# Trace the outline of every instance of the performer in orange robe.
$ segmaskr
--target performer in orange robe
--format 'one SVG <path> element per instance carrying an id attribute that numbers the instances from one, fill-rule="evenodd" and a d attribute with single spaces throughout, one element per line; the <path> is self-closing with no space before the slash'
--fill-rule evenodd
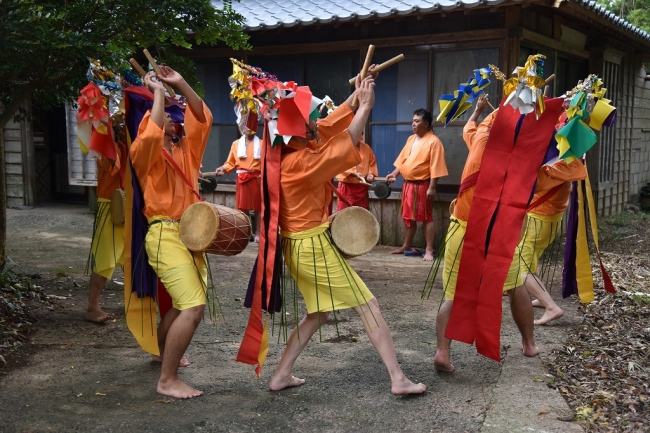
<path id="1" fill-rule="evenodd" d="M 568 164 L 562 160 L 546 164 L 541 167 L 538 174 L 535 193 L 527 212 L 527 221 L 524 234 L 518 246 L 520 264 L 526 290 L 538 300 L 532 305 L 545 307 L 545 311 L 542 317 L 533 323 L 542 325 L 563 316 L 564 312 L 552 299 L 545 286 L 537 274 L 538 262 L 545 249 L 551 245 L 559 232 L 563 216 L 568 204 L 571 187 L 573 181 L 585 179 L 587 174 L 585 166 L 578 158 Z"/>
<path id="2" fill-rule="evenodd" d="M 352 206 L 357 206 L 369 209 L 368 198 L 368 186 L 361 184 L 360 178 L 364 179 L 368 182 L 372 182 L 374 178 L 378 175 L 378 169 L 375 155 L 370 146 L 363 142 L 361 137 L 356 147 L 361 157 L 361 162 L 353 167 L 337 175 L 338 185 L 338 189 L 342 196 L 345 197 Z M 349 206 L 340 199 L 337 202 L 337 210 L 340 211 Z"/>
<path id="3" fill-rule="evenodd" d="M 230 174 L 234 168 L 237 174 L 236 187 L 236 208 L 247 213 L 254 210 L 255 218 L 255 228 L 254 241 L 259 243 L 259 237 L 261 202 L 261 181 L 260 160 L 261 156 L 260 141 L 253 131 L 247 128 L 241 138 L 232 143 L 231 149 L 226 162 L 220 167 L 216 168 L 216 175 Z"/>
<path id="4" fill-rule="evenodd" d="M 437 348 L 433 366 L 436 371 L 452 372 L 456 369 L 451 363 L 451 340 L 445 336 L 457 287 L 458 275 L 467 223 L 474 196 L 475 187 L 480 171 L 482 158 L 497 111 L 491 112 L 478 126 L 476 122 L 488 104 L 488 95 L 482 95 L 478 100 L 474 112 L 463 129 L 463 138 L 468 147 L 469 153 L 461 177 L 461 184 L 457 198 L 453 203 L 453 209 L 445 241 L 443 280 L 444 300 L 438 312 L 436 319 Z M 532 309 L 520 308 L 520 303 L 530 302 L 526 290 L 513 290 L 523 283 L 520 273 L 518 254 L 515 254 L 503 289 L 508 295 L 514 320 L 525 343 L 525 354 L 532 355 L 537 354 L 532 327 Z"/>
<path id="5" fill-rule="evenodd" d="M 124 175 L 128 153 L 125 144 L 120 140 L 115 144 L 116 160 L 111 160 L 102 154 L 97 160 L 97 187 L 98 207 L 93 228 L 92 244 L 88 262 L 87 271 L 91 271 L 89 297 L 86 320 L 97 323 L 103 323 L 110 319 L 114 318 L 114 314 L 102 311 L 99 305 L 99 300 L 107 280 L 111 278 L 115 267 L 123 265 L 124 239 L 123 226 L 113 224 L 110 214 L 111 201 L 116 188 L 123 188 Z"/>
<path id="6" fill-rule="evenodd" d="M 198 174 L 212 124 L 211 112 L 182 76 L 169 67 L 161 66 L 161 73 L 156 78 L 177 88 L 187 99 L 184 137 L 176 137 L 176 127 L 169 114 L 164 112 L 165 92 L 163 85 L 151 75 L 145 76 L 145 83 L 154 94 L 153 108 L 142 120 L 137 138 L 130 147 L 131 162 L 144 195 L 144 215 L 148 218 L 149 226 L 144 245 L 151 265 L 162 282 L 172 299 L 172 307 L 161 319 L 157 332 L 162 368 L 157 390 L 161 394 L 177 398 L 191 398 L 204 394 L 179 380 L 177 369 L 205 310 L 207 285 L 207 267 L 203 254 L 190 252 L 179 239 L 179 219 L 186 208 L 200 200 L 198 193 Z"/>
<path id="7" fill-rule="evenodd" d="M 438 178 L 449 175 L 444 158 L 444 148 L 438 137 L 434 135 L 431 129 L 432 116 L 426 109 L 419 109 L 414 112 L 412 123 L 413 135 L 408 138 L 404 147 L 394 163 L 396 169 L 387 176 L 387 182 L 393 182 L 400 173 L 405 179 L 402 189 L 402 216 L 405 227 L 405 236 L 403 245 L 399 248 L 392 251 L 391 254 L 402 254 L 411 252 L 411 243 L 417 229 L 417 222 L 423 222 L 426 245 L 426 249 L 423 260 L 428 261 L 433 261 L 434 228 L 432 211 Z"/>

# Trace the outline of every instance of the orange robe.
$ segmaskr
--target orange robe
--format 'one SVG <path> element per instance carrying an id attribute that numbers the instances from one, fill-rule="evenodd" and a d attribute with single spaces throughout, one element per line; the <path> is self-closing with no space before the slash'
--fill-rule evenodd
<path id="1" fill-rule="evenodd" d="M 551 165 L 543 165 L 538 172 L 537 182 L 533 199 L 531 201 L 532 204 L 542 197 L 549 191 L 559 185 L 561 185 L 559 189 L 549 198 L 534 208 L 530 209 L 529 212 L 537 215 L 550 216 L 560 214 L 564 212 L 568 206 L 569 195 L 571 190 L 571 182 L 585 179 L 587 174 L 585 166 L 580 160 L 577 159 L 568 164 L 564 161 L 559 161 Z"/>
<path id="2" fill-rule="evenodd" d="M 407 181 L 421 181 L 433 178 L 438 178 L 448 175 L 448 171 L 446 165 L 444 155 L 444 148 L 438 137 L 434 135 L 432 131 L 428 131 L 420 140 L 419 145 L 415 152 L 411 152 L 415 139 L 418 135 L 413 135 L 408 138 L 404 147 L 394 163 L 394 166 L 399 169 L 403 177 Z"/>
<path id="3" fill-rule="evenodd" d="M 254 144 L 250 143 L 247 147 L 246 152 L 246 158 L 237 157 L 238 151 L 238 144 L 239 140 L 235 140 L 232 144 L 230 152 L 226 161 L 223 165 L 224 170 L 228 175 L 235 168 L 243 170 L 254 171 L 259 171 L 261 167 L 260 159 L 254 159 Z"/>
<path id="4" fill-rule="evenodd" d="M 360 142 L 358 149 L 361 156 L 361 163 L 335 176 L 339 182 L 338 189 L 340 194 L 349 202 L 351 206 L 359 206 L 368 209 L 369 205 L 368 200 L 368 186 L 361 184 L 359 178 L 352 173 L 360 173 L 365 179 L 369 174 L 378 175 L 378 169 L 375 155 L 371 148 L 366 143 Z M 337 210 L 340 211 L 349 206 L 344 201 L 339 199 L 337 202 Z"/>
<path id="5" fill-rule="evenodd" d="M 482 156 L 486 146 L 490 130 L 488 129 L 494 119 L 496 111 L 487 116 L 478 127 L 475 121 L 468 122 L 463 129 L 463 138 L 467 146 L 469 151 L 461 177 L 461 182 L 471 175 L 478 172 L 480 169 Z M 453 216 L 458 219 L 467 222 L 474 194 L 475 186 L 471 186 L 459 194 L 455 202 Z"/>
<path id="6" fill-rule="evenodd" d="M 114 162 L 103 156 L 99 159 L 97 159 L 97 186 L 96 191 L 97 197 L 109 200 L 111 200 L 114 192 L 117 188 L 123 188 L 123 179 L 124 171 L 126 168 L 127 152 L 125 146 L 117 144 L 116 149 L 116 153 L 119 159 Z"/>
<path id="7" fill-rule="evenodd" d="M 160 127 L 150 120 L 150 111 L 144 117 L 139 127 L 139 132 L 136 139 L 132 144 L 130 150 L 131 161 L 144 195 L 145 205 L 143 211 L 148 220 L 155 216 L 164 216 L 178 221 L 186 208 L 200 200 L 195 195 L 191 193 L 188 185 L 177 173 L 163 155 L 164 131 Z M 212 114 L 204 103 L 203 110 L 206 121 L 201 124 L 188 106 L 186 111 L 184 124 L 186 136 L 182 138 L 181 144 L 172 147 L 172 157 L 190 182 L 193 188 L 198 192 L 198 174 L 212 124 Z"/>
<path id="8" fill-rule="evenodd" d="M 319 143 L 310 142 L 308 147 L 304 147 L 292 139 L 288 145 L 294 152 L 283 155 L 281 165 L 281 181 L 279 226 L 284 231 L 295 233 L 312 229 L 328 221 L 328 207 L 332 198 L 332 192 L 328 184 L 332 178 L 350 167 L 361 163 L 361 158 L 346 128 L 355 116 L 347 104 L 343 104 L 319 123 Z"/>

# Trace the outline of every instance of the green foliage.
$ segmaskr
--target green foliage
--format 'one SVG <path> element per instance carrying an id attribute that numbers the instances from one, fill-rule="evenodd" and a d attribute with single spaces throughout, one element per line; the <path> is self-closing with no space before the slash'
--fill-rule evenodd
<path id="1" fill-rule="evenodd" d="M 634 25 L 646 31 L 650 32 L 650 0 L 597 0 L 598 3 L 616 14 L 620 17 L 625 19 Z"/>
<path id="2" fill-rule="evenodd" d="M 235 49 L 249 49 L 248 36 L 242 33 L 244 18 L 232 9 L 230 0 L 225 0 L 221 9 L 214 8 L 209 0 L 150 0 L 145 2 L 138 0 L 3 0 L 0 4 L 0 59 L 0 108 L 0 126 L 12 118 L 21 102 L 31 95 L 39 106 L 44 108 L 75 100 L 79 90 L 85 85 L 89 59 L 97 59 L 106 67 L 115 70 L 128 66 L 128 59 L 144 48 L 148 48 L 156 58 L 181 72 L 190 83 L 196 84 L 193 63 L 178 54 L 179 48 L 190 49 L 193 44 L 225 44 Z"/>

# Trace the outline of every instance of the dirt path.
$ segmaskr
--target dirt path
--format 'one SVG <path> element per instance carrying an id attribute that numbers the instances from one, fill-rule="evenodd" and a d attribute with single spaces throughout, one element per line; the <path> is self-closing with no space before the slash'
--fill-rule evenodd
<path id="1" fill-rule="evenodd" d="M 416 258 L 390 256 L 388 247 L 378 247 L 370 254 L 350 261 L 378 299 L 394 338 L 399 359 L 407 376 L 428 385 L 427 393 L 418 397 L 395 397 L 390 394 L 389 377 L 353 311 L 343 311 L 339 317 L 340 342 L 337 338 L 333 321 L 322 326 L 322 342 L 312 341 L 296 364 L 295 374 L 308 380 L 304 386 L 277 393 L 269 392 L 266 386 L 283 348 L 275 335 L 261 379 L 257 381 L 252 367 L 234 361 L 249 312 L 241 305 L 256 249 L 252 246 L 235 258 L 211 256 L 211 264 L 227 324 L 203 321 L 187 353 L 193 365 L 181 371 L 182 379 L 206 392 L 203 397 L 189 401 L 167 399 L 154 392 L 160 367 L 139 349 L 123 323 L 122 285 L 110 282 L 101 299 L 107 311 L 117 313 L 117 321 L 98 326 L 85 321 L 88 277 L 83 274 L 90 241 L 93 215 L 83 206 L 54 205 L 28 210 L 8 210 L 8 255 L 20 265 L 20 272 L 42 276 L 34 282 L 56 297 L 54 308 L 35 311 L 40 323 L 29 347 L 7 361 L 9 365 L 0 371 L 0 432 L 82 431 L 105 432 L 119 431 L 246 432 L 266 431 L 347 432 L 403 431 L 424 432 L 583 431 L 579 425 L 556 420 L 569 408 L 556 390 L 547 386 L 541 359 L 521 356 L 519 336 L 510 318 L 509 307 L 505 301 L 502 337 L 505 356 L 501 365 L 476 354 L 473 346 L 457 343 L 453 345 L 456 374 L 436 374 L 431 367 L 435 346 L 435 314 L 442 290 L 438 290 L 422 305 L 419 294 L 430 267 Z M 561 304 L 568 314 L 552 326 L 535 329 L 538 344 L 545 355 L 581 320 L 575 303 L 569 301 Z M 115 279 L 122 282 L 122 272 L 116 272 Z"/>

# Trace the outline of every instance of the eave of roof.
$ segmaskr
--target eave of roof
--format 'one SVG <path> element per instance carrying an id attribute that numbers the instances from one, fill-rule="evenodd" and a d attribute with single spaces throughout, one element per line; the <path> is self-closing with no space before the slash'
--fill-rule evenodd
<path id="1" fill-rule="evenodd" d="M 284 27 L 305 26 L 396 16 L 410 15 L 420 13 L 468 9 L 480 6 L 492 7 L 504 3 L 521 3 L 526 0 L 439 0 L 435 1 L 425 0 L 329 0 L 325 1 L 311 0 L 234 0 L 231 7 L 246 18 L 245 31 L 254 31 Z M 650 43 L 650 33 L 635 26 L 598 4 L 593 0 L 564 0 L 574 2 L 594 13 L 603 17 L 615 25 L 623 32 L 639 37 L 646 43 Z M 220 0 L 211 0 L 214 6 L 220 8 L 224 3 Z"/>

